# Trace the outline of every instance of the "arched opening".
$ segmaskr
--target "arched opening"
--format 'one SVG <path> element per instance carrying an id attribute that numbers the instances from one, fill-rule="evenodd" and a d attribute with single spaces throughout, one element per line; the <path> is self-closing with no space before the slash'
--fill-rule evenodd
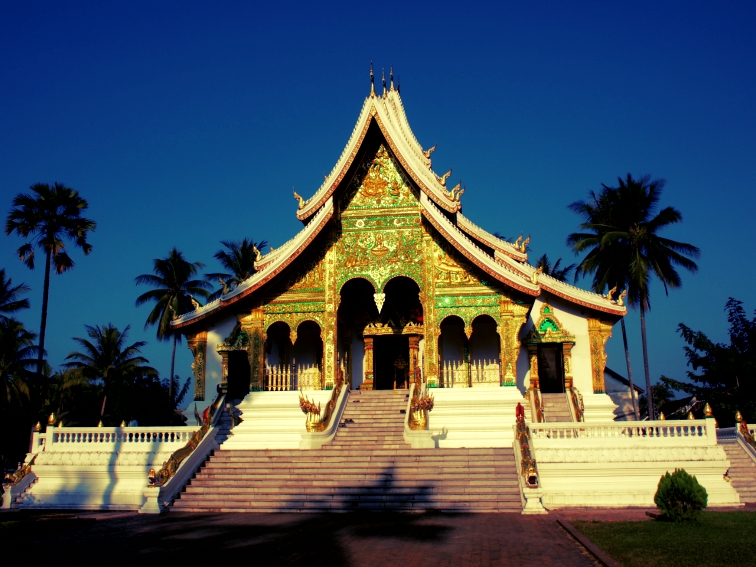
<path id="1" fill-rule="evenodd" d="M 465 323 L 459 316 L 448 316 L 441 322 L 438 348 L 439 356 L 440 380 L 439 387 L 469 387 L 469 372 L 470 350 L 469 340 L 465 334 Z"/>
<path id="2" fill-rule="evenodd" d="M 321 379 L 323 354 L 323 344 L 320 325 L 313 321 L 304 321 L 297 327 L 296 340 L 291 350 L 292 357 L 291 361 L 292 371 L 295 375 L 292 381 L 293 388 L 304 390 L 315 390 L 323 388 Z"/>
<path id="3" fill-rule="evenodd" d="M 500 366 L 500 337 L 497 331 L 497 323 L 490 315 L 480 315 L 472 321 L 472 333 L 469 341 L 471 385 L 476 386 L 497 386 L 501 385 Z"/>
<path id="4" fill-rule="evenodd" d="M 291 353 L 292 349 L 290 328 L 288 324 L 279 321 L 272 324 L 268 327 L 265 348 L 265 374 L 264 389 L 277 391 L 292 389 L 291 370 Z"/>
<path id="5" fill-rule="evenodd" d="M 340 365 L 345 373 L 345 380 L 350 382 L 352 388 L 359 388 L 365 379 L 366 372 L 372 372 L 372 368 L 366 369 L 366 356 L 365 341 L 362 334 L 364 327 L 370 322 L 377 320 L 379 314 L 374 299 L 375 290 L 373 286 L 368 280 L 361 278 L 357 278 L 347 281 L 342 287 L 340 293 L 340 301 L 337 315 Z M 372 349 L 372 338 L 369 346 Z"/>

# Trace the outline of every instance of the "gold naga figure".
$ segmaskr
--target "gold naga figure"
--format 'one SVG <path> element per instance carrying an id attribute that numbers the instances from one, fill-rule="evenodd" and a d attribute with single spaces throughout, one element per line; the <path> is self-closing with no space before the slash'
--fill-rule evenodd
<path id="1" fill-rule="evenodd" d="M 429 158 L 430 158 L 430 155 L 435 151 L 437 146 L 435 145 L 432 146 L 432 147 L 427 150 L 423 152 L 424 157 Z"/>
<path id="2" fill-rule="evenodd" d="M 516 246 L 520 251 L 524 253 L 527 249 L 527 245 L 528 245 L 531 239 L 529 235 L 520 245 L 516 245 Z"/>
<path id="3" fill-rule="evenodd" d="M 618 306 L 622 306 L 624 305 L 624 301 L 623 301 L 627 294 L 627 289 L 624 289 L 620 294 L 617 300 L 617 304 Z"/>
<path id="4" fill-rule="evenodd" d="M 294 197 L 298 202 L 298 208 L 301 209 L 304 207 L 304 199 L 295 191 L 293 191 L 293 195 Z"/>
<path id="5" fill-rule="evenodd" d="M 614 286 L 614 287 L 609 290 L 609 291 L 605 296 L 605 298 L 611 301 L 613 297 L 617 290 L 617 285 Z"/>
<path id="6" fill-rule="evenodd" d="M 439 182 L 442 186 L 445 186 L 447 180 L 452 173 L 452 169 L 450 167 L 450 170 L 442 176 L 438 178 Z"/>

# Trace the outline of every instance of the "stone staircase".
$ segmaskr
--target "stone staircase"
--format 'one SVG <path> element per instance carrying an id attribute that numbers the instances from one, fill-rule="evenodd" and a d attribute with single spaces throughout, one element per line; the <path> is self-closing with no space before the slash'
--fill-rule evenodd
<path id="1" fill-rule="evenodd" d="M 756 502 L 756 464 L 751 458 L 737 442 L 734 438 L 719 439 L 730 463 L 730 468 L 728 474 L 731 483 L 740 496 L 741 502 L 746 503 L 752 503 Z"/>
<path id="2" fill-rule="evenodd" d="M 513 450 L 509 448 L 412 449 L 403 439 L 407 391 L 351 391 L 339 428 L 332 442 L 314 450 L 275 449 L 251 450 L 219 450 L 202 468 L 173 505 L 173 511 L 202 512 L 311 512 L 346 511 L 418 511 L 426 510 L 482 512 L 519 512 L 522 508 Z"/>
<path id="3" fill-rule="evenodd" d="M 541 393 L 543 405 L 545 422 L 572 422 L 573 419 L 569 402 L 565 393 Z"/>

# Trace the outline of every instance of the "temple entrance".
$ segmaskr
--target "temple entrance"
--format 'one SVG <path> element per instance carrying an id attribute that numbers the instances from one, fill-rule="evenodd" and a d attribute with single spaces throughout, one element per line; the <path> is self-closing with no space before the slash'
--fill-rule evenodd
<path id="1" fill-rule="evenodd" d="M 230 351 L 228 355 L 227 397 L 229 400 L 242 399 L 250 392 L 250 368 L 247 351 Z"/>
<path id="2" fill-rule="evenodd" d="M 563 348 L 561 343 L 543 343 L 538 346 L 538 373 L 540 385 L 540 389 L 542 393 L 565 393 L 564 363 Z"/>
<path id="3" fill-rule="evenodd" d="M 374 389 L 385 390 L 408 387 L 409 361 L 409 336 L 377 336 L 374 340 Z"/>

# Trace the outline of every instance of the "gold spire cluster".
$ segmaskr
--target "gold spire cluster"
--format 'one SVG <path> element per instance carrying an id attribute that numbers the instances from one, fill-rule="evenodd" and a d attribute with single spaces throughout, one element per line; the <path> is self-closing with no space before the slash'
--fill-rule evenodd
<path id="1" fill-rule="evenodd" d="M 382 69 L 382 88 L 383 86 L 382 96 L 384 99 L 387 95 L 387 93 L 395 90 L 399 93 L 399 84 L 395 87 L 394 83 L 393 66 L 390 66 L 388 87 L 387 84 L 385 74 L 385 69 Z M 370 65 L 370 78 L 371 86 L 370 95 L 371 97 L 376 96 L 375 87 L 375 76 L 373 68 L 373 63 L 371 60 Z"/>

